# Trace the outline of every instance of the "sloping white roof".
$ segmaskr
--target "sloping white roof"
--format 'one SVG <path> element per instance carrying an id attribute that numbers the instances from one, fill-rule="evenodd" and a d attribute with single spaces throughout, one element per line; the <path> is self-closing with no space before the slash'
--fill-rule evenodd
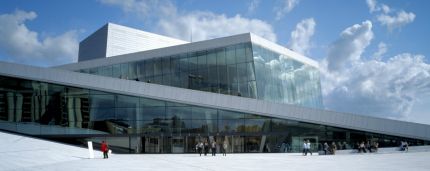
<path id="1" fill-rule="evenodd" d="M 399 121 L 345 113 L 335 112 L 324 110 L 308 108 L 292 105 L 271 102 L 248 98 L 206 92 L 153 84 L 135 81 L 118 79 L 63 70 L 59 69 L 43 68 L 0 62 L 0 75 L 46 82 L 91 89 L 127 95 L 151 98 L 188 104 L 236 111 L 274 117 L 325 125 L 371 132 L 397 136 L 427 140 L 430 140 L 430 125 Z"/>

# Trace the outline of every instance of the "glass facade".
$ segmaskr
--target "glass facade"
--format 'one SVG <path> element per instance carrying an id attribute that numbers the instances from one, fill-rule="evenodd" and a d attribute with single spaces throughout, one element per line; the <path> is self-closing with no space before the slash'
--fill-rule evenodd
<path id="1" fill-rule="evenodd" d="M 256 77 L 258 99 L 276 102 L 301 105 L 302 106 L 318 108 L 322 109 L 323 107 L 320 83 L 319 72 L 317 68 L 294 60 L 282 54 L 277 53 L 258 45 L 253 45 L 253 53 Z"/>
<path id="2" fill-rule="evenodd" d="M 226 140 L 229 144 L 228 152 L 300 152 L 303 139 L 310 139 L 314 151 L 320 150 L 323 142 L 336 142 L 340 149 L 354 148 L 357 142 L 366 141 L 379 142 L 380 147 L 390 147 L 399 145 L 401 140 L 406 140 L 411 145 L 418 145 L 429 144 L 428 141 L 404 138 L 322 125 L 262 116 L 257 113 L 246 113 L 171 102 L 139 97 L 104 92 L 49 83 L 0 76 L 0 129 L 15 132 L 45 137 L 68 138 L 83 142 L 90 140 L 97 142 L 106 139 L 115 152 L 134 153 L 194 153 L 197 141 L 216 141 L 220 143 Z"/>
<path id="3" fill-rule="evenodd" d="M 306 64 L 304 64 L 284 55 L 279 54 L 257 45 L 249 43 L 242 43 L 240 44 L 202 51 L 192 52 L 131 62 L 80 70 L 80 72 L 105 76 L 146 82 L 190 89 L 245 97 L 283 103 L 294 104 L 309 107 L 322 109 L 322 103 L 319 73 L 318 69 Z"/>
<path id="4" fill-rule="evenodd" d="M 213 49 L 154 58 L 143 60 L 112 65 L 80 70 L 80 72 L 111 77 L 145 82 L 197 90 L 253 98 L 257 97 L 255 75 L 251 47 L 251 43 L 242 43 L 240 44 Z"/>

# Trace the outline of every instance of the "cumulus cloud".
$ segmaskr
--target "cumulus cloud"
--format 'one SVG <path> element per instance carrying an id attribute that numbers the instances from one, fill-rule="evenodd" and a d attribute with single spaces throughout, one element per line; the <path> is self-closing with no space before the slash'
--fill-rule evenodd
<path id="1" fill-rule="evenodd" d="M 357 61 L 360 57 L 364 50 L 370 43 L 373 38 L 372 25 L 371 21 L 365 21 L 360 24 L 356 24 L 346 29 L 340 34 L 340 38 L 333 43 L 329 46 L 328 56 L 325 61 L 327 66 L 330 71 L 336 71 L 345 67 L 349 64 Z"/>
<path id="2" fill-rule="evenodd" d="M 170 36 L 186 40 L 190 37 L 190 31 L 192 31 L 192 35 L 193 41 L 203 40 L 232 35 L 241 33 L 252 32 L 267 39 L 272 41 L 276 41 L 276 36 L 271 26 L 263 21 L 255 19 L 251 19 L 245 18 L 239 15 L 232 17 L 228 17 L 224 15 L 220 15 L 209 12 L 193 12 L 188 14 L 174 17 L 163 18 L 159 20 L 158 25 L 160 32 Z"/>
<path id="3" fill-rule="evenodd" d="M 330 54 L 322 63 L 321 67 L 322 85 L 325 107 L 337 111 L 352 112 L 366 115 L 397 119 L 407 119 L 414 104 L 423 94 L 430 95 L 430 65 L 426 63 L 424 55 L 418 55 L 407 53 L 400 54 L 383 61 L 379 59 L 364 58 L 360 56 L 370 42 L 371 38 L 370 34 L 362 34 L 371 32 L 371 23 L 367 21 L 359 25 L 352 26 L 343 31 L 340 38 L 332 44 L 331 51 L 335 51 L 343 52 L 344 56 L 338 56 L 331 58 Z M 387 49 L 385 43 L 380 43 L 378 52 L 381 53 Z M 330 70 L 330 63 L 335 63 L 337 67 L 335 71 Z M 345 32 L 349 32 L 349 39 L 344 38 Z M 351 61 L 353 58 L 353 62 L 338 62 L 338 60 L 347 61 Z M 334 48 L 342 48 L 342 50 L 337 50 Z M 363 30 L 361 31 L 350 31 L 352 30 Z M 347 58 L 342 60 L 341 58 Z"/>
<path id="4" fill-rule="evenodd" d="M 366 2 L 369 8 L 369 12 L 374 13 L 372 12 L 379 11 L 380 9 L 377 5 L 377 4 L 376 0 L 366 0 Z"/>
<path id="5" fill-rule="evenodd" d="M 282 19 L 286 14 L 293 10 L 293 8 L 297 6 L 299 2 L 299 0 L 282 0 L 281 2 L 280 0 L 280 5 L 275 7 L 274 10 L 276 14 L 276 15 L 275 19 L 278 20 Z"/>
<path id="6" fill-rule="evenodd" d="M 404 26 L 408 24 L 413 22 L 416 16 L 414 13 L 410 12 L 406 12 L 403 10 L 395 10 L 391 9 L 388 5 L 384 4 L 380 4 L 375 0 L 366 0 L 366 2 L 369 8 L 369 12 L 371 13 L 378 12 L 377 19 L 378 22 L 382 25 L 387 27 L 389 31 L 393 31 L 395 29 L 399 29 Z"/>
<path id="7" fill-rule="evenodd" d="M 9 61 L 36 65 L 46 65 L 44 66 L 68 63 L 69 62 L 76 61 L 77 57 L 78 47 L 77 32 L 72 30 L 57 36 L 48 36 L 41 39 L 37 32 L 29 30 L 25 24 L 25 22 L 33 20 L 37 17 L 37 13 L 17 10 L 13 13 L 0 15 L 0 51 L 1 51 L 9 56 Z"/>
<path id="8" fill-rule="evenodd" d="M 387 51 L 387 45 L 385 43 L 381 42 L 378 45 L 378 49 L 373 55 L 373 59 L 377 60 L 381 60 L 383 54 L 384 55 Z"/>
<path id="9" fill-rule="evenodd" d="M 176 12 L 176 7 L 170 1 L 166 0 L 99 0 L 102 4 L 106 4 L 107 5 L 120 7 L 124 12 L 128 13 L 132 13 L 145 20 L 149 20 L 153 17 L 164 16 L 168 16 L 171 14 L 175 14 Z"/>
<path id="10" fill-rule="evenodd" d="M 309 50 L 311 47 L 311 42 L 310 40 L 313 35 L 315 31 L 315 26 L 316 24 L 313 18 L 309 18 L 303 20 L 296 25 L 296 29 L 292 32 L 291 33 L 291 39 L 288 46 L 291 49 L 299 53 L 304 54 L 308 54 Z"/>
<path id="11" fill-rule="evenodd" d="M 149 10 L 151 14 L 157 16 L 149 16 L 152 17 L 156 17 L 157 19 L 153 29 L 159 33 L 184 40 L 188 40 L 192 37 L 193 41 L 197 41 L 221 37 L 242 33 L 251 32 L 272 41 L 276 41 L 276 36 L 271 25 L 261 20 L 247 18 L 238 14 L 234 16 L 227 16 L 224 14 L 217 14 L 212 12 L 200 11 L 183 12 L 177 10 L 176 6 L 169 1 L 150 1 L 128 0 L 124 5 L 122 0 L 104 0 L 101 2 L 111 5 L 115 5 L 121 7 L 126 12 L 130 12 L 137 13 L 137 15 L 146 15 Z M 138 4 L 143 3 L 149 7 L 141 12 L 139 9 L 129 8 L 129 3 L 134 3 Z"/>
<path id="12" fill-rule="evenodd" d="M 397 14 L 393 16 L 386 14 L 382 14 L 377 16 L 377 20 L 383 25 L 385 26 L 391 31 L 395 29 L 403 27 L 405 25 L 413 22 L 415 18 L 416 17 L 414 13 L 410 12 L 400 11 L 401 12 L 397 12 Z"/>

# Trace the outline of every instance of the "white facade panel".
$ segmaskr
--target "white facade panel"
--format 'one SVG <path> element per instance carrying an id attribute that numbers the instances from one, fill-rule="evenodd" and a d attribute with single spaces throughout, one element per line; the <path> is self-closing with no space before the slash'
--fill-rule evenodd
<path id="1" fill-rule="evenodd" d="M 182 44 L 189 43 L 189 42 L 160 35 L 151 33 L 136 29 L 115 24 L 111 23 L 108 23 L 107 45 L 106 52 L 106 57 L 118 56 L 119 55 L 137 52 L 144 51 Z"/>

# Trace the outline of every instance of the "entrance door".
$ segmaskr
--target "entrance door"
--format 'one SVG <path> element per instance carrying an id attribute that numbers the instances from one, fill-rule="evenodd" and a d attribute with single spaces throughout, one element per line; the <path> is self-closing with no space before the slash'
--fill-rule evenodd
<path id="1" fill-rule="evenodd" d="M 171 142 L 172 147 L 171 150 L 172 148 L 172 153 L 184 153 L 184 138 L 180 136 L 176 137 L 172 137 L 171 141 L 172 143 Z"/>
<path id="2" fill-rule="evenodd" d="M 159 137 L 144 137 L 142 138 L 143 150 L 141 150 L 145 153 L 161 153 L 161 149 L 162 145 L 161 140 Z"/>

